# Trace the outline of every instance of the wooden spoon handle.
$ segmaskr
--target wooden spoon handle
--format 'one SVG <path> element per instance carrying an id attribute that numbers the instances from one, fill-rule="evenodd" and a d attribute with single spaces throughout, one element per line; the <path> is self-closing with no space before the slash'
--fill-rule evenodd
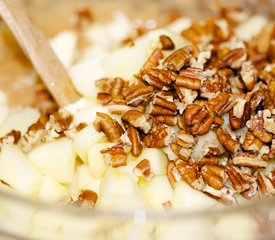
<path id="1" fill-rule="evenodd" d="M 37 72 L 40 76 L 53 97 L 60 106 L 66 105 L 79 99 L 79 96 L 71 83 L 69 75 L 62 64 L 56 56 L 49 44 L 48 40 L 40 29 L 33 24 L 28 16 L 27 11 L 21 0 L 0 0 L 0 13 L 2 17 L 26 54 L 28 56 Z"/>

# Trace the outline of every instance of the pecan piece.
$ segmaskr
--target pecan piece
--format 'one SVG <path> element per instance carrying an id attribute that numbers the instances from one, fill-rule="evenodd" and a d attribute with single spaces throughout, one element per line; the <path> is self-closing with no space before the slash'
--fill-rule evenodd
<path id="1" fill-rule="evenodd" d="M 224 187 L 220 190 L 215 189 L 210 186 L 206 186 L 202 191 L 209 196 L 226 205 L 232 205 L 237 202 L 236 201 L 236 200 L 233 194 L 234 194 L 234 191 L 229 188 L 225 187 Z"/>
<path id="2" fill-rule="evenodd" d="M 238 153 L 234 155 L 232 160 L 234 165 L 237 166 L 241 166 L 253 168 L 266 168 L 267 166 L 267 162 L 260 159 L 259 160 L 257 154 L 250 153 L 238 152 Z"/>
<path id="3" fill-rule="evenodd" d="M 263 143 L 258 139 L 250 132 L 247 132 L 247 133 L 244 140 L 242 144 L 242 148 L 247 151 L 258 152 L 261 148 L 263 145 Z"/>
<path id="4" fill-rule="evenodd" d="M 175 85 L 179 87 L 184 87 L 188 89 L 195 90 L 200 90 L 201 86 L 201 80 L 196 78 L 191 78 L 185 77 L 178 75 L 174 77 L 175 81 Z"/>
<path id="5" fill-rule="evenodd" d="M 154 89 L 152 86 L 148 86 L 142 83 L 135 83 L 131 85 L 125 90 L 124 94 L 126 102 L 127 105 L 136 106 L 137 106 L 142 102 L 146 101 L 153 95 Z"/>
<path id="6" fill-rule="evenodd" d="M 275 193 L 275 181 L 270 178 L 259 171 L 256 174 L 258 185 L 259 183 L 259 188 L 262 194 L 265 195 L 274 195 Z"/>
<path id="7" fill-rule="evenodd" d="M 256 81 L 256 70 L 253 65 L 252 62 L 248 61 L 242 63 L 241 68 L 240 74 L 243 81 L 246 87 L 249 91 L 251 91 L 255 85 Z"/>
<path id="8" fill-rule="evenodd" d="M 138 177 L 142 177 L 147 181 L 149 181 L 153 178 L 154 174 L 152 172 L 150 163 L 147 159 L 143 159 L 143 160 L 139 162 L 136 166 L 133 171 L 134 175 Z"/>
<path id="9" fill-rule="evenodd" d="M 245 180 L 239 172 L 232 168 L 228 168 L 226 171 L 227 174 L 231 182 L 234 189 L 239 193 L 241 193 L 249 189 L 250 188 L 250 184 Z"/>
<path id="10" fill-rule="evenodd" d="M 191 46 L 186 46 L 176 51 L 167 57 L 163 62 L 163 66 L 167 67 L 170 70 L 175 71 L 179 71 L 182 67 L 187 66 L 189 65 L 192 57 L 193 47 Z"/>
<path id="11" fill-rule="evenodd" d="M 59 111 L 51 115 L 50 116 L 48 121 L 46 125 L 46 129 L 50 132 L 54 132 L 58 134 L 62 134 L 64 131 L 68 129 L 73 120 L 73 116 L 67 111 L 64 109 L 60 109 Z"/>
<path id="12" fill-rule="evenodd" d="M 233 129 L 238 129 L 243 128 L 246 124 L 246 123 L 250 118 L 251 110 L 249 102 L 246 101 L 239 98 L 238 97 L 236 102 L 237 102 L 234 106 L 230 111 L 229 116 L 229 120 L 230 124 Z"/>
<path id="13" fill-rule="evenodd" d="M 234 103 L 233 98 L 233 96 L 224 92 L 220 92 L 213 98 L 208 100 L 208 103 L 209 107 L 219 115 L 221 115 L 224 113 L 228 112 L 232 108 Z"/>
<path id="14" fill-rule="evenodd" d="M 181 177 L 181 176 L 177 168 L 176 167 L 175 163 L 172 161 L 170 161 L 167 166 L 167 177 L 169 181 L 170 185 L 171 183 L 172 188 L 175 188 L 176 184 L 180 181 Z"/>
<path id="15" fill-rule="evenodd" d="M 146 147 L 151 148 L 162 148 L 168 145 L 169 144 L 169 140 L 170 138 L 168 128 L 162 125 L 157 125 L 151 129 L 148 135 L 144 136 L 143 141 Z"/>
<path id="16" fill-rule="evenodd" d="M 175 126 L 177 123 L 177 117 L 175 116 L 154 116 L 153 119 L 154 123 L 159 124 L 166 124 L 168 126 Z"/>
<path id="17" fill-rule="evenodd" d="M 227 149 L 229 152 L 234 153 L 239 149 L 240 145 L 238 141 L 230 134 L 221 128 L 219 128 L 221 127 L 217 128 L 216 133 L 218 139 L 225 149 Z"/>
<path id="18" fill-rule="evenodd" d="M 82 207 L 94 207 L 98 199 L 98 197 L 97 193 L 91 190 L 82 190 L 78 197 L 78 200 L 73 203 L 75 206 Z"/>
<path id="19" fill-rule="evenodd" d="M 272 134 L 266 131 L 264 125 L 264 115 L 263 111 L 259 111 L 259 112 L 248 121 L 247 121 L 246 125 L 248 128 L 256 138 L 258 138 L 261 142 L 266 143 L 267 143 L 271 142 L 272 138 Z"/>
<path id="20" fill-rule="evenodd" d="M 202 166 L 206 165 L 217 166 L 219 165 L 220 161 L 218 158 L 212 157 L 203 157 L 197 161 L 198 166 Z"/>
<path id="21" fill-rule="evenodd" d="M 158 48 L 156 48 L 149 57 L 143 66 L 143 70 L 144 68 L 148 68 L 157 67 L 159 65 L 159 61 L 164 57 L 162 51 Z"/>
<path id="22" fill-rule="evenodd" d="M 224 169 L 222 167 L 210 165 L 204 165 L 201 170 L 202 176 L 205 182 L 209 185 L 215 189 L 219 190 L 223 188 L 224 185 L 225 173 Z"/>
<path id="23" fill-rule="evenodd" d="M 94 125 L 95 129 L 99 132 L 103 131 L 108 141 L 113 142 L 118 142 L 120 139 L 120 137 L 123 133 L 124 132 L 122 128 L 118 122 L 110 117 L 110 116 L 104 113 L 98 112 L 96 114 L 96 120 L 94 121 Z"/>
<path id="24" fill-rule="evenodd" d="M 152 126 L 152 116 L 151 116 L 148 114 L 135 110 L 129 110 L 122 116 L 122 120 L 137 128 L 138 128 L 144 132 L 144 133 L 148 133 L 150 130 Z"/>
<path id="25" fill-rule="evenodd" d="M 271 96 L 269 91 L 266 89 L 262 89 L 255 91 L 252 95 L 250 99 L 251 108 L 253 111 L 257 111 L 265 109 L 272 108 L 273 105 L 274 107 L 274 99 L 272 104 L 272 101 Z"/>
<path id="26" fill-rule="evenodd" d="M 4 136 L 0 138 L 0 145 L 4 144 L 8 144 L 12 143 L 13 144 L 17 144 L 19 141 L 21 137 L 21 132 L 17 130 L 13 130 L 11 131 Z"/>
<path id="27" fill-rule="evenodd" d="M 134 157 L 138 157 L 142 152 L 143 147 L 137 130 L 133 127 L 130 126 L 127 130 L 127 132 L 129 139 L 131 143 L 131 152 Z"/>
<path id="28" fill-rule="evenodd" d="M 242 48 L 239 48 L 232 50 L 226 54 L 223 58 L 224 63 L 225 61 L 226 66 L 228 66 L 234 69 L 239 69 L 244 61 L 245 61 L 247 56 L 245 51 L 246 50 Z"/>
<path id="29" fill-rule="evenodd" d="M 105 163 L 108 165 L 110 165 L 114 168 L 121 167 L 119 166 L 124 166 L 128 163 L 126 161 L 127 157 L 126 154 L 124 150 L 124 144 L 123 146 L 122 142 L 111 147 L 100 151 L 104 156 Z"/>
<path id="30" fill-rule="evenodd" d="M 162 90 L 164 87 L 168 88 L 169 84 L 173 81 L 174 77 L 172 72 L 168 70 L 159 69 L 153 68 L 146 68 L 141 71 L 141 78 L 156 89 L 158 90 Z"/>
<path id="31" fill-rule="evenodd" d="M 175 46 L 172 40 L 169 36 L 164 35 L 160 35 L 159 39 L 162 46 L 162 49 L 165 50 L 172 50 L 176 47 Z"/>
<path id="32" fill-rule="evenodd" d="M 194 135 L 203 135 L 207 133 L 208 133 L 213 122 L 213 118 L 205 108 L 204 106 L 201 106 L 197 104 L 191 104 L 189 105 L 188 105 L 184 113 L 184 117 L 186 125 L 191 128 L 191 133 Z"/>
<path id="33" fill-rule="evenodd" d="M 177 111 L 177 106 L 173 101 L 173 97 L 171 102 L 170 99 L 166 98 L 163 96 L 156 96 L 151 103 L 149 110 L 149 113 L 154 116 L 162 115 L 165 116 L 176 115 Z"/>

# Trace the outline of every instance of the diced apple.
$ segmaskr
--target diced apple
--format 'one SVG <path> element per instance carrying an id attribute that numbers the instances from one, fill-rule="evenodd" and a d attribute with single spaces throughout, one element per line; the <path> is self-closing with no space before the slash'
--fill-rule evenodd
<path id="1" fill-rule="evenodd" d="M 173 199 L 173 190 L 168 180 L 167 176 L 155 176 L 152 180 L 148 181 L 148 182 L 142 179 L 138 182 L 139 189 L 141 190 L 143 196 L 152 208 L 156 210 L 164 210 L 164 208 L 162 204 L 165 202 L 170 201 Z"/>
<path id="2" fill-rule="evenodd" d="M 254 218 L 244 213 L 236 213 L 232 214 L 228 213 L 220 218 L 215 226 L 215 230 L 216 238 L 222 240 L 232 240 L 230 239 L 238 240 L 242 240 L 257 239 L 258 225 L 258 224 Z"/>
<path id="3" fill-rule="evenodd" d="M 144 147 L 141 155 L 138 157 L 137 162 L 137 163 L 144 159 L 147 159 L 150 163 L 153 174 L 158 175 L 165 175 L 166 173 L 166 168 L 168 161 L 167 157 L 165 153 L 159 149 L 153 148 L 146 148 Z"/>
<path id="4" fill-rule="evenodd" d="M 92 176 L 99 178 L 103 176 L 106 170 L 107 166 L 105 162 L 103 154 L 100 152 L 103 148 L 104 149 L 108 148 L 114 145 L 113 143 L 97 143 L 99 144 L 94 144 L 89 148 L 88 153 L 88 163 Z"/>
<path id="5" fill-rule="evenodd" d="M 70 67 L 74 60 L 76 47 L 77 41 L 77 36 L 75 32 L 71 31 L 63 31 L 54 37 L 50 42 L 52 48 L 59 59 L 63 64 L 66 68 Z"/>
<path id="6" fill-rule="evenodd" d="M 193 189 L 183 181 L 180 181 L 176 186 L 174 192 L 174 196 L 172 201 L 172 205 L 173 209 L 177 210 L 186 211 L 202 211 L 211 208 L 215 207 L 216 205 L 220 205 L 216 200 L 212 199 L 204 194 L 200 192 Z"/>
<path id="7" fill-rule="evenodd" d="M 213 233 L 213 226 L 211 222 L 206 219 L 188 218 L 184 219 L 186 220 L 177 220 L 165 221 L 160 223 L 156 225 L 156 239 L 161 240 L 181 240 L 185 239 L 192 240 L 211 240 L 215 239 Z"/>
<path id="8" fill-rule="evenodd" d="M 100 133 L 96 131 L 93 125 L 90 125 L 83 129 L 79 132 L 76 135 L 73 141 L 73 143 L 74 151 L 79 155 L 82 160 L 82 161 L 86 163 L 88 160 L 88 151 L 91 146 L 99 141 L 105 135 L 102 133 Z"/>
<path id="9" fill-rule="evenodd" d="M 142 198 L 138 188 L 130 175 L 130 174 L 125 173 L 113 168 L 109 167 L 102 181 L 100 189 L 100 194 L 98 202 L 95 207 L 102 209 L 123 210 L 128 211 L 126 210 L 145 208 L 145 203 Z"/>
<path id="10" fill-rule="evenodd" d="M 40 174 L 32 165 L 28 160 L 27 156 L 20 150 L 20 148 L 14 145 L 4 145 L 1 147 L 0 160 L 0 179 L 7 183 L 18 192 L 28 195 L 32 196 L 36 196 L 38 192 L 42 182 L 42 177 Z"/>
<path id="11" fill-rule="evenodd" d="M 15 107 L 10 109 L 8 116 L 5 119 L 1 125 L 0 132 L 0 137 L 1 137 L 6 134 L 13 130 L 18 130 L 23 134 L 25 134 L 29 126 L 37 121 L 40 116 L 40 113 L 36 110 L 32 108 L 28 107 Z"/>
<path id="12" fill-rule="evenodd" d="M 68 189 L 64 186 L 59 183 L 54 179 L 51 177 L 47 176 L 45 177 L 44 177 L 38 197 L 40 199 L 43 201 L 52 202 L 56 202 L 63 199 L 67 196 L 68 196 Z"/>
<path id="13" fill-rule="evenodd" d="M 0 90 L 0 127 L 1 129 L 1 125 L 4 121 L 8 114 L 9 110 L 7 103 L 7 97 L 5 93 Z"/>
<path id="14" fill-rule="evenodd" d="M 43 174 L 47 176 L 51 176 L 59 182 L 62 183 L 70 183 L 73 177 L 75 166 L 75 154 L 73 150 L 73 145 L 72 140 L 66 138 L 62 138 L 52 142 L 45 143 L 36 147 L 30 152 L 28 154 L 31 163 Z"/>
<path id="15" fill-rule="evenodd" d="M 98 79 L 102 78 L 105 76 L 103 67 L 101 61 L 102 63 L 103 56 L 99 55 L 99 56 L 87 59 L 71 67 L 69 73 L 71 77 L 73 84 L 79 93 L 84 96 L 91 99 L 96 99 L 97 94 L 98 90 L 95 86 L 94 81 Z"/>

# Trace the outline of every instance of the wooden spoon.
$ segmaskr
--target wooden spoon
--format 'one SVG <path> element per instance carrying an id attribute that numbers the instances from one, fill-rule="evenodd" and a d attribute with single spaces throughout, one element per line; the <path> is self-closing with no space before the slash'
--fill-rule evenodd
<path id="1" fill-rule="evenodd" d="M 79 96 L 71 83 L 69 75 L 62 64 L 56 56 L 49 44 L 48 40 L 40 29 L 33 24 L 29 18 L 25 7 L 21 0 L 0 0 L 0 14 L 24 51 L 31 61 L 35 69 L 58 104 L 61 107 L 73 102 L 79 99 Z"/>

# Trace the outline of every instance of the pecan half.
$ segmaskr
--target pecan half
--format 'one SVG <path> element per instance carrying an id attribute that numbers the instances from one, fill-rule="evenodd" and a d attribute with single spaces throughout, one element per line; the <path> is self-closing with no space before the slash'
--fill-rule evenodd
<path id="1" fill-rule="evenodd" d="M 148 114 L 135 110 L 129 110 L 122 116 L 122 120 L 137 128 L 138 128 L 144 132 L 144 133 L 148 133 L 150 130 L 152 126 L 152 116 L 151 116 Z"/>
<path id="2" fill-rule="evenodd" d="M 124 94 L 126 102 L 127 105 L 136 106 L 137 106 L 142 102 L 146 101 L 153 95 L 154 89 L 152 86 L 148 86 L 142 83 L 135 83 L 131 85 L 126 89 Z"/>
<path id="3" fill-rule="evenodd" d="M 242 48 L 239 48 L 232 50 L 226 54 L 223 58 L 224 63 L 225 61 L 226 66 L 228 66 L 234 69 L 239 69 L 244 61 L 245 61 L 247 56 L 245 51 L 246 50 Z"/>
<path id="4" fill-rule="evenodd" d="M 234 105 L 233 96 L 224 92 L 220 92 L 213 98 L 208 100 L 208 103 L 209 107 L 219 115 L 221 115 L 224 113 L 228 112 Z"/>
<path id="5" fill-rule="evenodd" d="M 240 146 L 239 142 L 235 139 L 234 139 L 232 135 L 231 135 L 227 132 L 221 128 L 219 128 L 221 127 L 217 128 L 216 133 L 218 139 L 225 149 L 227 149 L 229 152 L 234 153 L 238 150 Z"/>
<path id="6" fill-rule="evenodd" d="M 162 46 L 162 49 L 165 50 L 173 50 L 175 47 L 175 45 L 170 37 L 165 35 L 160 35 L 159 39 Z"/>
<path id="7" fill-rule="evenodd" d="M 201 170 L 202 176 L 205 182 L 212 187 L 218 190 L 222 189 L 224 185 L 225 173 L 223 167 L 216 166 L 210 165 L 204 165 Z"/>
<path id="8" fill-rule="evenodd" d="M 256 70 L 253 65 L 252 62 L 248 61 L 242 63 L 241 68 L 240 74 L 243 81 L 246 87 L 249 91 L 251 91 L 255 85 L 256 81 Z"/>
<path id="9" fill-rule="evenodd" d="M 174 162 L 172 161 L 170 161 L 167 166 L 166 173 L 167 171 L 167 177 L 169 181 L 170 185 L 171 183 L 172 188 L 175 188 L 176 184 L 180 181 L 181 177 L 181 176 Z"/>
<path id="10" fill-rule="evenodd" d="M 230 124 L 233 129 L 238 129 L 243 128 L 246 124 L 246 122 L 250 119 L 251 109 L 249 102 L 246 101 L 239 98 L 237 98 L 237 100 L 240 99 L 239 101 L 235 101 L 237 102 L 234 106 L 230 111 L 229 116 L 229 120 Z"/>
<path id="11" fill-rule="evenodd" d="M 242 148 L 247 151 L 258 152 L 261 148 L 263 145 L 263 143 L 258 139 L 250 132 L 247 132 L 247 133 L 242 144 Z"/>
<path id="12" fill-rule="evenodd" d="M 179 71 L 182 67 L 187 66 L 189 65 L 192 57 L 193 47 L 191 46 L 186 46 L 174 52 L 166 58 L 163 62 L 163 66 L 164 66 L 171 70 L 175 71 Z"/>
<path id="13" fill-rule="evenodd" d="M 167 127 L 166 127 L 162 125 L 156 125 L 158 126 L 154 126 L 150 131 L 148 135 L 144 136 L 143 141 L 146 147 L 151 148 L 162 148 L 168 145 L 169 143 L 168 139 L 170 138 L 169 133 Z"/>
<path id="14" fill-rule="evenodd" d="M 152 172 L 150 163 L 147 159 L 143 159 L 143 160 L 139 162 L 136 166 L 133 171 L 134 175 L 138 177 L 142 177 L 146 180 L 149 181 L 153 178 L 154 174 Z"/>
<path id="15" fill-rule="evenodd" d="M 127 132 L 129 139 L 131 143 L 131 152 L 134 157 L 138 157 L 142 152 L 143 146 L 140 139 L 138 132 L 135 128 L 130 126 L 127 130 Z"/>
<path id="16" fill-rule="evenodd" d="M 162 90 L 164 87 L 168 88 L 169 84 L 172 82 L 174 77 L 172 72 L 168 70 L 159 69 L 153 68 L 146 68 L 141 71 L 141 78 L 156 89 L 158 90 Z"/>
<path id="17" fill-rule="evenodd" d="M 260 159 L 258 159 L 258 157 L 256 154 L 248 153 L 239 152 L 233 156 L 233 164 L 236 166 L 241 166 L 253 168 L 266 168 L 267 166 L 267 162 Z"/>
<path id="18" fill-rule="evenodd" d="M 161 49 L 157 48 L 156 48 L 149 57 L 143 66 L 143 70 L 144 68 L 148 68 L 157 67 L 159 65 L 159 61 L 164 57 L 162 52 Z"/>
<path id="19" fill-rule="evenodd" d="M 266 131 L 264 127 L 264 120 L 263 113 L 264 112 L 260 111 L 259 112 L 248 121 L 247 121 L 246 125 L 250 131 L 251 131 L 254 136 L 264 143 L 268 143 L 271 142 L 272 138 L 272 134 Z"/>
<path id="20" fill-rule="evenodd" d="M 210 129 L 211 126 L 213 122 L 213 118 L 205 108 L 204 106 L 201 106 L 197 104 L 191 104 L 189 105 L 188 105 L 184 113 L 184 117 L 186 125 L 191 128 L 190 129 L 192 134 L 195 135 L 203 135 L 207 133 Z"/>
<path id="21" fill-rule="evenodd" d="M 104 159 L 107 165 L 111 165 L 114 168 L 121 167 L 119 166 L 124 166 L 128 163 L 126 161 L 127 157 L 126 154 L 124 150 L 124 144 L 120 143 L 109 148 L 101 150 L 100 152 L 104 155 Z"/>
<path id="22" fill-rule="evenodd" d="M 96 120 L 94 121 L 94 125 L 95 129 L 99 132 L 103 131 L 108 141 L 112 142 L 116 142 L 120 141 L 120 137 L 123 133 L 124 132 L 122 128 L 117 121 L 113 119 L 108 115 L 104 113 L 98 112 L 96 114 Z"/>
<path id="23" fill-rule="evenodd" d="M 227 174 L 231 182 L 234 189 L 239 193 L 241 193 L 249 189 L 250 188 L 250 184 L 245 180 L 239 172 L 232 168 L 228 168 L 226 171 Z"/>

